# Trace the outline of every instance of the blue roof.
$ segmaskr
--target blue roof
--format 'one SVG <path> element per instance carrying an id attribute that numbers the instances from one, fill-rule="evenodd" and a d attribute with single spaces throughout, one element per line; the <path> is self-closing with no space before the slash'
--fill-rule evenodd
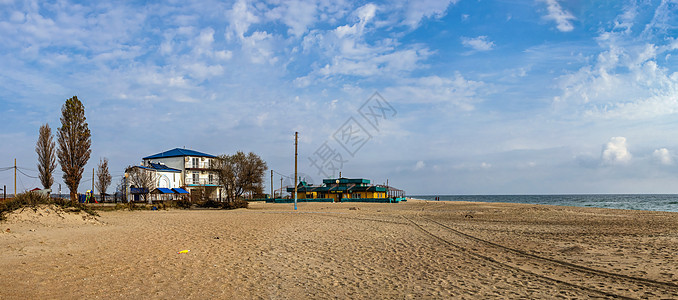
<path id="1" fill-rule="evenodd" d="M 176 193 L 183 194 L 189 194 L 189 192 L 182 188 L 173 188 L 172 190 L 176 192 Z"/>
<path id="2" fill-rule="evenodd" d="M 156 190 L 160 193 L 167 194 L 172 194 L 176 193 L 172 190 L 168 188 L 157 188 L 152 192 L 153 194 Z"/>
<path id="3" fill-rule="evenodd" d="M 171 168 L 163 164 L 157 163 L 149 162 L 149 167 L 145 167 L 148 169 L 152 169 L 160 171 L 171 172 L 181 172 L 181 170 Z"/>
<path id="4" fill-rule="evenodd" d="M 216 156 L 200 152 L 194 150 L 179 148 L 169 150 L 153 155 L 142 158 L 145 160 L 148 159 L 160 158 L 173 157 L 192 156 L 205 157 L 215 158 Z"/>

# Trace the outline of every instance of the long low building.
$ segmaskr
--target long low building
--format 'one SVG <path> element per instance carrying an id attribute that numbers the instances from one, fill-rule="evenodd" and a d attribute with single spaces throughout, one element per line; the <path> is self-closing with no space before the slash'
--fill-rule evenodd
<path id="1" fill-rule="evenodd" d="M 336 179 L 323 179 L 323 185 L 313 185 L 301 180 L 297 186 L 297 198 L 305 202 L 311 201 L 316 202 L 398 202 L 405 199 L 404 191 L 389 186 L 379 185 L 372 185 L 368 179 L 356 178 L 340 178 Z M 286 190 L 294 196 L 295 187 L 288 187 Z M 281 201 L 273 200 L 276 202 L 289 202 L 287 201 Z"/>

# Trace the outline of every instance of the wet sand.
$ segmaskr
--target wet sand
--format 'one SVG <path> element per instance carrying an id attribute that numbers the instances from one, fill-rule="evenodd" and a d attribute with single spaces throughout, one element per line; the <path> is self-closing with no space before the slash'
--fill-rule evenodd
<path id="1" fill-rule="evenodd" d="M 102 212 L 98 220 L 54 217 L 25 217 L 0 224 L 0 299 L 53 298 L 199 298 L 273 299 L 344 298 L 370 299 L 381 298 L 478 298 L 678 298 L 678 213 L 652 212 L 517 204 L 409 201 L 397 204 L 344 203 L 301 203 L 296 213 L 289 204 L 251 203 L 250 208 L 230 211 L 204 210 L 135 211 Z"/>

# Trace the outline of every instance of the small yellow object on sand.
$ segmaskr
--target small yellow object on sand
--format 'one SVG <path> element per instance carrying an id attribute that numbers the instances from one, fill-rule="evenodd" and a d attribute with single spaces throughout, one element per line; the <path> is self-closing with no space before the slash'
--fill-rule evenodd
<path id="1" fill-rule="evenodd" d="M 176 253 L 180 254 L 184 254 L 189 252 L 191 250 L 183 250 Z"/>

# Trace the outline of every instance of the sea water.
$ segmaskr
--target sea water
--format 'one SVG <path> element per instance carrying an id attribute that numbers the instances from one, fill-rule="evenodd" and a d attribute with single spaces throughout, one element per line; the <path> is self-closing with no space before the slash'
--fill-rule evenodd
<path id="1" fill-rule="evenodd" d="M 538 204 L 568 206 L 591 207 L 639 210 L 657 211 L 678 212 L 678 195 L 672 194 L 600 194 L 586 195 L 582 194 L 580 195 L 425 195 L 407 196 L 415 199 L 434 200 L 438 197 L 440 201 L 458 201 L 481 202 L 496 202 L 515 203 Z"/>

